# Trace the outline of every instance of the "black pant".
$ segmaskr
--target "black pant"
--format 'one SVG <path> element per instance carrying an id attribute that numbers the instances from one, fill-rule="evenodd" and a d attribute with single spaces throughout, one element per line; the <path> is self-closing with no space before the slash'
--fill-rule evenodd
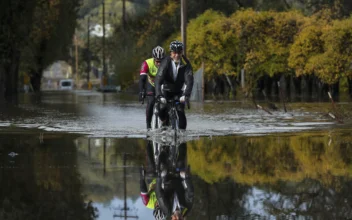
<path id="1" fill-rule="evenodd" d="M 151 123 L 153 115 L 153 110 L 155 103 L 155 98 L 154 94 L 150 95 L 148 94 L 146 98 L 147 98 L 146 116 L 147 128 L 147 129 L 151 128 Z"/>
<path id="2" fill-rule="evenodd" d="M 185 109 L 185 105 L 180 103 L 176 106 L 179 119 L 179 128 L 182 129 L 186 129 L 187 125 L 187 121 L 184 109 Z M 160 119 L 163 123 L 164 124 L 168 124 L 168 111 L 167 104 L 160 104 L 159 115 Z"/>

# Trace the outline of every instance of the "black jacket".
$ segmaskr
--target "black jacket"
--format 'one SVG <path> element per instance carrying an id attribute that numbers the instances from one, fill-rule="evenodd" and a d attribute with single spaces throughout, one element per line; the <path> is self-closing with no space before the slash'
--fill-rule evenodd
<path id="1" fill-rule="evenodd" d="M 173 185 L 172 187 L 173 189 L 169 191 L 164 191 L 162 188 L 162 182 L 161 177 L 158 177 L 156 181 L 156 187 L 155 191 L 158 203 L 160 208 L 167 217 L 170 217 L 172 214 L 174 192 L 176 192 L 181 208 L 181 212 L 184 217 L 188 215 L 192 209 L 193 208 L 194 196 L 194 188 L 193 183 L 191 177 L 187 177 L 185 180 L 177 179 L 171 180 Z M 186 189 L 183 185 L 183 181 L 184 181 L 187 186 Z"/>
<path id="2" fill-rule="evenodd" d="M 170 176 L 164 180 L 164 189 L 162 186 L 163 181 L 161 177 L 157 177 L 156 182 L 156 186 L 155 191 L 157 199 L 159 206 L 163 212 L 167 217 L 171 216 L 172 212 L 173 205 L 174 193 L 176 193 L 180 203 L 182 215 L 186 217 L 192 209 L 194 200 L 194 188 L 192 178 L 189 172 L 184 180 L 179 177 L 172 177 Z M 186 168 L 187 154 L 187 147 L 186 143 L 179 144 L 177 163 L 176 167 L 181 168 Z M 163 157 L 158 159 L 164 162 L 165 165 L 171 166 L 171 164 L 167 164 L 165 160 L 167 158 Z M 163 155 L 168 157 L 171 155 Z M 168 168 L 172 169 L 171 167 Z"/>
<path id="3" fill-rule="evenodd" d="M 174 94 L 181 95 L 190 96 L 192 91 L 194 78 L 193 80 L 193 72 L 192 67 L 188 60 L 183 55 L 183 57 L 186 62 L 181 62 L 180 66 L 178 70 L 178 74 L 175 82 L 173 78 L 172 60 L 170 56 L 166 56 L 162 61 L 158 69 L 158 72 L 155 79 L 155 87 L 156 95 L 157 97 L 162 96 L 161 85 L 165 84 L 167 85 L 171 85 Z M 187 86 L 186 89 L 182 95 L 182 88 L 184 84 Z"/>

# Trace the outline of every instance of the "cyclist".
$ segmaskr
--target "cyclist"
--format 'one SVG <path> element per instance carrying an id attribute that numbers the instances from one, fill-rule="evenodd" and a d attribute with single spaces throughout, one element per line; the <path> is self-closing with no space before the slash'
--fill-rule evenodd
<path id="1" fill-rule="evenodd" d="M 156 196 L 155 190 L 156 184 L 156 169 L 154 157 L 153 142 L 148 140 L 146 148 L 147 156 L 147 165 L 145 170 L 142 166 L 140 172 L 140 188 L 141 194 L 140 194 L 144 205 L 148 208 L 153 210 L 153 215 L 155 219 L 156 220 L 162 220 L 166 219 L 164 214 L 159 206 Z M 147 184 L 148 182 L 148 186 L 147 188 Z"/>
<path id="2" fill-rule="evenodd" d="M 142 167 L 141 166 L 140 173 L 140 187 L 141 195 L 144 205 L 148 207 L 146 208 L 154 209 L 157 202 L 155 194 L 156 174 L 155 163 L 154 159 L 153 142 L 148 140 L 146 148 L 147 156 L 147 163 L 146 170 Z M 147 181 L 149 186 L 147 189 L 147 185 L 146 181 Z M 147 176 L 147 180 L 146 180 L 146 176 Z"/>
<path id="3" fill-rule="evenodd" d="M 146 60 L 142 63 L 140 71 L 139 90 L 140 91 L 139 96 L 139 101 L 142 102 L 145 100 L 143 99 L 147 97 L 146 117 L 147 129 L 151 129 L 151 122 L 153 113 L 153 109 L 155 102 L 155 90 L 154 79 L 157 73 L 158 68 L 161 62 L 165 55 L 164 49 L 162 47 L 158 46 L 152 50 L 152 58 L 150 58 Z"/>
<path id="4" fill-rule="evenodd" d="M 156 181 L 156 187 L 155 189 L 157 201 L 160 208 L 165 215 L 166 216 L 171 216 L 172 220 L 182 219 L 189 213 L 193 206 L 194 194 L 194 190 L 193 185 L 189 171 L 186 165 L 187 155 L 187 147 L 186 143 L 183 143 L 178 146 L 178 154 L 175 171 L 178 172 L 179 176 L 175 176 L 170 173 L 172 169 L 172 162 L 167 161 L 169 157 L 168 153 L 163 150 L 160 154 L 159 159 L 163 165 L 160 165 L 160 171 Z"/>
<path id="5" fill-rule="evenodd" d="M 187 125 L 186 117 L 184 112 L 185 102 L 188 102 L 193 86 L 193 72 L 192 67 L 190 63 L 186 57 L 182 55 L 183 53 L 183 43 L 176 41 L 172 41 L 170 44 L 170 56 L 165 57 L 162 61 L 158 69 L 157 74 L 155 78 L 155 88 L 156 96 L 161 104 L 160 107 L 159 116 L 163 126 L 167 125 L 167 100 L 171 99 L 175 96 L 179 96 L 181 104 L 177 108 L 179 119 L 179 129 L 186 129 Z M 164 90 L 163 92 L 161 88 L 163 84 Z"/>

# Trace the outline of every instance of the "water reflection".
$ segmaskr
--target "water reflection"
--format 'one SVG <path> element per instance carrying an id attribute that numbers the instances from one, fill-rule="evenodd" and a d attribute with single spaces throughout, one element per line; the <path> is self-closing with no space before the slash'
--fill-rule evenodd
<path id="1" fill-rule="evenodd" d="M 158 219 L 170 218 L 173 219 L 182 219 L 188 215 L 193 207 L 194 195 L 194 189 L 189 167 L 187 163 L 187 143 L 167 143 L 163 141 L 154 141 L 148 140 L 146 147 L 146 154 L 147 160 L 146 165 L 146 169 L 141 168 L 140 179 L 140 190 L 144 205 L 148 208 L 153 210 L 153 218 Z"/>
<path id="2" fill-rule="evenodd" d="M 94 206 L 98 208 L 99 212 L 99 219 L 124 219 L 137 218 L 138 216 L 149 215 L 142 208 L 143 204 L 139 195 L 139 184 L 138 180 L 139 174 L 139 166 L 140 162 L 143 158 L 143 152 L 141 151 L 144 140 L 132 139 L 93 138 L 81 137 L 75 140 L 77 148 L 79 152 L 79 169 L 82 175 L 84 184 L 84 188 L 88 199 L 92 200 Z"/>
<path id="3" fill-rule="evenodd" d="M 193 206 L 186 219 L 251 219 L 255 218 L 280 219 L 296 218 L 301 219 L 352 219 L 352 198 L 350 194 L 352 187 L 352 148 L 351 130 L 336 130 L 323 132 L 289 133 L 276 135 L 258 136 L 239 136 L 204 138 L 187 142 L 181 150 L 179 157 L 188 158 L 179 165 L 185 167 L 190 164 L 194 189 Z M 153 210 L 146 208 L 140 195 L 140 168 L 143 163 L 146 171 L 145 179 L 158 177 L 157 166 L 149 168 L 155 161 L 155 144 L 149 140 L 142 139 L 94 138 L 63 133 L 43 132 L 38 130 L 10 128 L 0 133 L 0 219 L 97 219 L 101 220 L 138 218 L 149 220 L 153 219 Z"/>
<path id="4" fill-rule="evenodd" d="M 44 142 L 41 142 L 39 132 L 35 132 L 31 134 L 21 133 L 23 134 L 9 133 L 0 135 L 0 219 L 9 219 L 13 220 L 28 219 L 79 219 L 86 220 L 95 218 L 97 211 L 93 208 L 92 204 L 85 200 L 80 175 L 76 165 L 76 152 L 72 140 L 76 137 L 68 135 L 47 135 L 43 137 Z"/>

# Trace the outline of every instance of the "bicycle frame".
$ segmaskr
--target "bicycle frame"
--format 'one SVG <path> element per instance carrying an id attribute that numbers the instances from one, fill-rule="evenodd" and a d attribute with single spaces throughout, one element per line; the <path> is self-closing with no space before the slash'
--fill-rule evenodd
<path id="1" fill-rule="evenodd" d="M 179 152 L 178 145 L 167 145 L 169 146 L 158 144 L 160 143 L 153 142 L 154 158 L 157 171 L 160 175 L 161 171 L 160 168 L 161 162 L 164 162 L 165 164 L 168 168 L 168 174 L 172 174 L 172 175 L 177 177 L 179 176 L 176 164 L 178 158 Z M 167 155 L 164 159 L 164 161 L 160 161 L 160 156 L 161 152 L 165 153 Z"/>
<path id="2" fill-rule="evenodd" d="M 180 103 L 179 101 L 175 96 L 174 100 L 172 100 L 168 101 L 168 112 L 170 123 L 172 127 L 175 131 L 175 135 L 179 128 L 179 118 L 177 110 L 177 105 L 181 104 Z"/>

